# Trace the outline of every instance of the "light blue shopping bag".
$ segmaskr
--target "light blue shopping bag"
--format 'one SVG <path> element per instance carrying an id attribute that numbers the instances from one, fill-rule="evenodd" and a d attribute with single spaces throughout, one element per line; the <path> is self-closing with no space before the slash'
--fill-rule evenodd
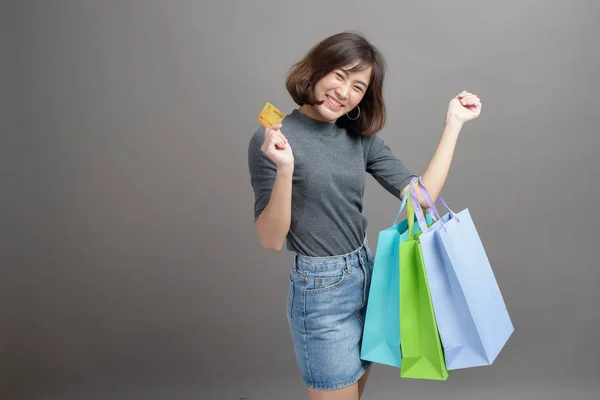
<path id="1" fill-rule="evenodd" d="M 437 220 L 434 224 L 426 223 L 413 186 L 410 186 L 410 193 L 420 227 L 423 231 L 419 238 L 437 324 L 444 352 L 446 367 L 449 370 L 491 365 L 514 331 L 513 325 L 484 248 L 468 209 L 455 214 L 439 196 L 440 202 L 450 211 L 441 218 L 421 179 L 419 177 L 421 192 L 429 205 L 429 210 Z"/>
<path id="2" fill-rule="evenodd" d="M 360 356 L 364 360 L 401 368 L 399 304 L 399 244 L 407 238 L 408 223 L 406 219 L 397 224 L 397 221 L 407 201 L 408 195 L 408 190 L 402 201 L 400 208 L 393 225 L 389 228 L 379 232 L 373 271 L 368 299 Z M 428 223 L 432 223 L 432 218 L 428 213 L 425 217 Z"/>

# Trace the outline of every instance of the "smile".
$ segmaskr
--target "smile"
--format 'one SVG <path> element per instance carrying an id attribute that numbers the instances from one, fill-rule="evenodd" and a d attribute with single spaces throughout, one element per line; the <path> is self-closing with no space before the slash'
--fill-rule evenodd
<path id="1" fill-rule="evenodd" d="M 339 109 L 343 107 L 343 104 L 338 101 L 332 97 L 328 95 L 326 95 L 326 97 L 329 103 L 334 106 L 334 107 Z"/>

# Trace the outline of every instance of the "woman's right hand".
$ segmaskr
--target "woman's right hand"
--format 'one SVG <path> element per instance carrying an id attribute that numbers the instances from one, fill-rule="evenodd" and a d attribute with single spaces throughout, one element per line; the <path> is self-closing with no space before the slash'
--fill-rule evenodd
<path id="1" fill-rule="evenodd" d="M 265 137 L 263 145 L 261 146 L 261 150 L 276 164 L 277 168 L 285 168 L 294 166 L 294 159 L 291 147 L 284 135 L 279 130 L 282 126 L 282 124 L 277 124 L 265 129 Z"/>

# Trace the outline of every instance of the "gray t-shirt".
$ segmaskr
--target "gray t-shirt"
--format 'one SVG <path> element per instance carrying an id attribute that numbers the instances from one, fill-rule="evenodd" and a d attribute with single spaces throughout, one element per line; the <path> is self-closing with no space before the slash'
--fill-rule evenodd
<path id="1" fill-rule="evenodd" d="M 346 254 L 358 248 L 363 243 L 368 220 L 362 213 L 366 172 L 370 173 L 388 192 L 399 199 L 401 191 L 414 176 L 392 152 L 383 139 L 376 135 L 368 136 L 351 133 L 335 124 L 314 120 L 295 109 L 283 119 L 281 131 L 291 146 L 295 162 L 292 184 L 291 223 L 287 238 L 287 249 L 308 256 L 328 256 Z M 248 161 L 252 187 L 255 195 L 254 212 L 255 222 L 268 203 L 276 175 L 276 165 L 260 150 L 264 140 L 264 128 L 260 127 L 250 139 L 248 151 Z"/>

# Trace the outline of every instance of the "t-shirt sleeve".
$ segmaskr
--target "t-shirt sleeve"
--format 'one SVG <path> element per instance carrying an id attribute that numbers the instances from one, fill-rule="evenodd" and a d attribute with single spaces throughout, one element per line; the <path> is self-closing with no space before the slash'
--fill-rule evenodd
<path id="1" fill-rule="evenodd" d="M 271 160 L 262 152 L 261 147 L 264 141 L 264 128 L 259 128 L 255 134 L 251 138 L 248 149 L 248 164 L 251 181 L 251 185 L 254 193 L 254 220 L 256 221 L 264 209 L 268 204 L 276 176 L 277 169 L 275 163 Z"/>
<path id="2" fill-rule="evenodd" d="M 403 188 L 407 186 L 412 178 L 416 176 L 412 171 L 408 169 L 400 159 L 394 155 L 389 147 L 381 137 L 375 135 L 367 137 L 366 145 L 366 171 L 372 175 L 388 192 L 398 198 Z"/>

